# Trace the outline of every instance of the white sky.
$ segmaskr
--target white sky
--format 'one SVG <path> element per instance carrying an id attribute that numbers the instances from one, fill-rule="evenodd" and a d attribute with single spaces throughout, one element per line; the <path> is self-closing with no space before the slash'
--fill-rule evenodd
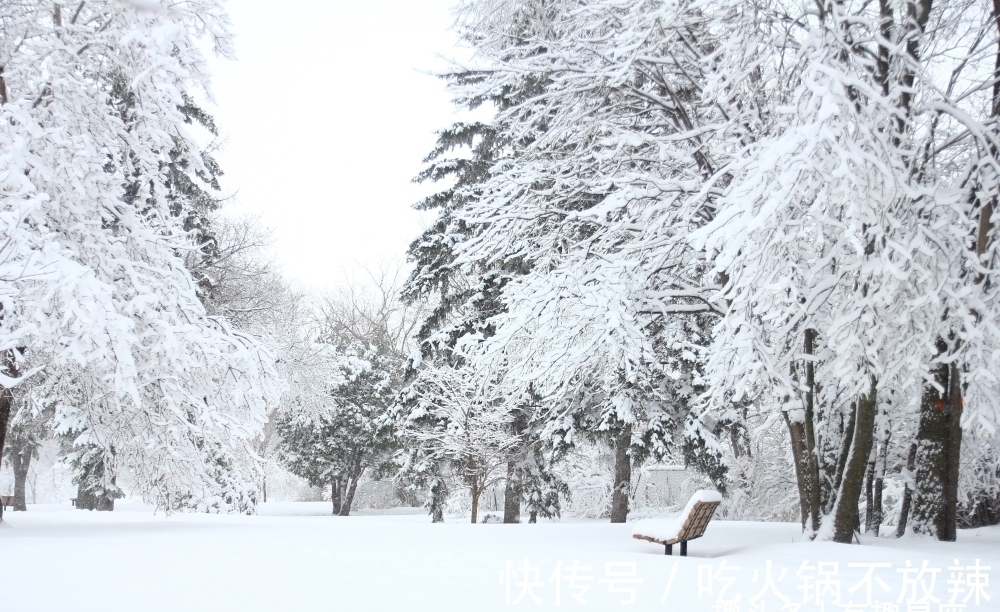
<path id="1" fill-rule="evenodd" d="M 213 89 L 218 105 L 213 111 L 226 145 L 217 156 L 225 174 L 222 187 L 238 199 L 229 209 L 237 214 L 261 214 L 263 223 L 274 230 L 275 252 L 289 277 L 315 287 L 329 287 L 361 264 L 403 258 L 408 243 L 418 235 L 425 221 L 410 206 L 434 188 L 410 183 L 435 141 L 434 132 L 458 119 L 442 81 L 425 73 L 445 68 L 445 59 L 460 55 L 450 28 L 455 0 L 231 0 L 228 5 L 236 36 L 237 62 L 212 59 Z"/>

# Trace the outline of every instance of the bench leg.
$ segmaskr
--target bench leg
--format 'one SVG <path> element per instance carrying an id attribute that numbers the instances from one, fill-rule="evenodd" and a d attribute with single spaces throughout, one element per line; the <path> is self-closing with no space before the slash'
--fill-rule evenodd
<path id="1" fill-rule="evenodd" d="M 672 545 L 670 544 L 665 544 L 665 555 L 672 555 Z"/>
<path id="2" fill-rule="evenodd" d="M 681 546 L 680 555 L 686 557 L 687 555 L 687 542 L 686 540 L 681 542 Z"/>

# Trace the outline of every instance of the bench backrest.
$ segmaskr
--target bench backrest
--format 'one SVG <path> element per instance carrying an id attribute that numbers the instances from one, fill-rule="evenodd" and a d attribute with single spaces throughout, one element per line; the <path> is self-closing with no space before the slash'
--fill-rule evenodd
<path id="1" fill-rule="evenodd" d="M 693 506 L 688 514 L 678 535 L 678 540 L 688 540 L 702 537 L 720 502 L 707 502 L 697 501 Z"/>

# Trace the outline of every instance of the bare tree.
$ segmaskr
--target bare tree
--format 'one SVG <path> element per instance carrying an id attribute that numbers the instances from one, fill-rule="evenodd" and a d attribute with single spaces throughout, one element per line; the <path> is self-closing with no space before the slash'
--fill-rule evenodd
<path id="1" fill-rule="evenodd" d="M 384 261 L 374 265 L 365 265 L 358 274 L 353 275 L 335 289 L 319 298 L 316 306 L 315 323 L 321 338 L 338 345 L 345 345 L 353 342 L 376 343 L 401 364 L 415 348 L 414 335 L 426 312 L 428 305 L 424 303 L 406 304 L 400 300 L 400 294 L 408 273 L 404 266 L 398 261 Z"/>

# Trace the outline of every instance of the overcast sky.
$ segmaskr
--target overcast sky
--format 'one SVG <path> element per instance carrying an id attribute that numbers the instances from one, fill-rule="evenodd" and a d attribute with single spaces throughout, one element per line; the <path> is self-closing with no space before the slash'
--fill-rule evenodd
<path id="1" fill-rule="evenodd" d="M 434 142 L 434 132 L 458 118 L 441 81 L 425 73 L 445 68 L 444 59 L 458 56 L 451 27 L 453 0 L 237 0 L 228 3 L 236 37 L 237 61 L 212 60 L 216 119 L 227 141 L 218 157 L 225 173 L 223 188 L 238 195 L 231 211 L 260 215 L 275 234 L 275 252 L 289 277 L 317 287 L 331 286 L 357 263 L 404 256 L 406 247 L 425 223 L 411 205 L 432 188 L 410 184 Z"/>

